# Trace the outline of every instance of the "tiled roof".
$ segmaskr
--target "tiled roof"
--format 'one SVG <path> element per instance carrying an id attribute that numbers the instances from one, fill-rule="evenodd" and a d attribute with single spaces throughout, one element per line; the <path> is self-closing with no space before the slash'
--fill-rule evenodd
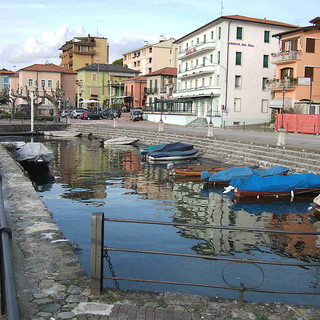
<path id="1" fill-rule="evenodd" d="M 112 72 L 129 73 L 133 73 L 137 74 L 140 73 L 140 72 L 126 67 L 114 64 L 101 64 L 95 63 L 88 66 L 78 69 L 77 71 L 87 70 L 90 71 L 98 71 Z"/>
<path id="2" fill-rule="evenodd" d="M 159 75 L 163 75 L 176 76 L 177 74 L 177 68 L 170 67 L 167 67 L 160 69 L 150 73 L 146 74 L 147 78 L 149 76 Z"/>
<path id="3" fill-rule="evenodd" d="M 129 82 L 134 81 L 132 82 L 138 81 L 136 82 L 141 81 L 147 81 L 147 77 L 144 75 L 140 75 L 142 76 L 139 76 L 122 81 L 125 82 Z"/>
<path id="4" fill-rule="evenodd" d="M 20 71 L 27 71 L 46 72 L 65 73 L 71 74 L 75 74 L 77 73 L 73 71 L 57 65 L 49 63 L 50 64 L 34 64 L 30 66 L 20 69 Z"/>
<path id="5" fill-rule="evenodd" d="M 235 20 L 247 21 L 250 22 L 267 24 L 281 26 L 294 28 L 298 28 L 298 26 L 285 23 L 277 21 L 269 20 L 265 19 L 261 19 L 249 17 L 238 15 L 231 15 L 229 16 L 224 16 L 220 17 L 223 18 Z"/>
<path id="6" fill-rule="evenodd" d="M 6 75 L 10 75 L 14 74 L 14 71 L 4 70 L 0 70 L 0 74 Z"/>
<path id="7" fill-rule="evenodd" d="M 179 43 L 182 40 L 186 38 L 190 35 L 194 33 L 211 25 L 211 24 L 219 22 L 221 20 L 225 19 L 230 20 L 243 21 L 255 23 L 259 23 L 264 24 L 278 26 L 290 28 L 292 29 L 299 28 L 298 26 L 284 23 L 282 22 L 274 21 L 265 19 L 261 19 L 249 17 L 238 15 L 232 15 L 228 16 L 221 16 L 218 18 L 212 21 L 185 35 L 178 39 L 175 43 Z"/>

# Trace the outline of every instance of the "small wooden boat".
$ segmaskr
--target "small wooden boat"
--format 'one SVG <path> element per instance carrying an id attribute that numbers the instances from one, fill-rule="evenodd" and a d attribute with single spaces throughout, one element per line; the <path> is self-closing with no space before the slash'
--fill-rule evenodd
<path id="1" fill-rule="evenodd" d="M 308 173 L 306 174 L 278 175 L 265 177 L 259 176 L 254 175 L 242 181 L 238 179 L 235 179 L 230 182 L 230 186 L 235 187 L 234 191 L 235 195 L 239 197 L 274 197 L 289 196 L 293 198 L 295 194 L 302 194 L 318 192 L 320 191 L 320 177 L 312 173 Z"/>
<path id="2" fill-rule="evenodd" d="M 63 137 L 67 138 L 76 137 L 81 137 L 82 135 L 83 134 L 79 132 L 65 131 L 44 131 L 43 134 L 44 136 L 57 137 Z"/>
<path id="3" fill-rule="evenodd" d="M 100 143 L 104 145 L 132 145 L 139 141 L 139 139 L 137 138 L 133 138 L 124 136 L 124 137 L 113 138 L 104 140 L 100 140 Z"/>
<path id="4" fill-rule="evenodd" d="M 191 166 L 184 168 L 175 168 L 177 167 L 168 168 L 169 174 L 176 177 L 181 176 L 199 177 L 201 176 L 201 172 L 206 170 L 210 172 L 210 174 L 213 174 L 219 171 L 224 170 L 229 168 L 231 167 L 221 167 L 205 168 L 204 166 L 200 165 L 194 165 L 196 166 Z"/>

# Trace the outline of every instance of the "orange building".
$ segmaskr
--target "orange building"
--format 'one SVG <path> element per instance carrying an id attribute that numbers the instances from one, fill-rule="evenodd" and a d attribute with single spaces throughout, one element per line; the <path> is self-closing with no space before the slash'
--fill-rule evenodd
<path id="1" fill-rule="evenodd" d="M 277 108 L 287 110 L 291 108 L 295 113 L 306 114 L 320 114 L 320 20 L 320 16 L 310 21 L 311 26 L 303 27 L 273 35 L 280 39 L 280 51 L 273 54 L 273 63 L 276 64 L 276 73 L 274 79 L 269 79 L 269 88 L 274 91 L 274 98 L 270 103 L 270 107 Z"/>
<path id="2" fill-rule="evenodd" d="M 145 105 L 146 99 L 147 77 L 145 76 L 139 76 L 123 81 L 124 83 L 125 100 L 125 104 L 130 107 L 144 107 Z"/>

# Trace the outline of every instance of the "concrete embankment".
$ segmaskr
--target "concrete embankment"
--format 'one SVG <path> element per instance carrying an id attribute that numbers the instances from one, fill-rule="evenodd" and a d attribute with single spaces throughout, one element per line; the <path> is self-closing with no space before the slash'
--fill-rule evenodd
<path id="1" fill-rule="evenodd" d="M 0 145 L 0 173 L 3 177 L 4 194 L 6 214 L 13 232 L 14 269 L 18 294 L 20 312 L 22 320 L 89 319 L 130 319 L 160 320 L 173 319 L 262 319 L 274 320 L 305 319 L 319 319 L 320 307 L 308 307 L 288 306 L 280 304 L 265 304 L 245 303 L 241 306 L 237 301 L 221 300 L 211 297 L 203 297 L 170 293 L 150 293 L 107 290 L 99 297 L 90 295 L 89 281 L 78 262 L 71 243 L 64 237 L 26 175 L 21 168 L 12 158 L 4 148 Z"/>

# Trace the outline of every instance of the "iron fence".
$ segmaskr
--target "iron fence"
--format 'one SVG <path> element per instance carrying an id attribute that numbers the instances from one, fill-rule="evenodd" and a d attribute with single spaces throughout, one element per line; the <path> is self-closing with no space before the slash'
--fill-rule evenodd
<path id="1" fill-rule="evenodd" d="M 307 232 L 269 229 L 263 228 L 251 228 L 231 226 L 224 226 L 204 225 L 167 222 L 122 219 L 104 218 L 104 213 L 93 213 L 92 218 L 92 232 L 91 255 L 91 290 L 93 294 L 100 294 L 103 289 L 103 280 L 107 279 L 115 281 L 116 288 L 119 289 L 118 281 L 124 280 L 128 281 L 176 285 L 201 287 L 219 289 L 233 290 L 239 292 L 239 299 L 242 304 L 245 292 L 297 295 L 320 295 L 320 292 L 300 291 L 267 290 L 259 288 L 264 281 L 264 273 L 262 269 L 259 265 L 266 265 L 294 267 L 300 267 L 305 268 L 310 267 L 320 267 L 320 263 L 292 262 L 282 262 L 230 257 L 213 256 L 157 251 L 107 247 L 104 243 L 104 222 L 110 222 L 131 223 L 170 226 L 188 228 L 212 229 L 219 230 L 225 230 L 246 232 L 267 233 L 291 235 L 300 235 L 309 236 L 320 235 L 320 232 Z M 116 276 L 111 263 L 109 253 L 110 251 L 171 256 L 210 260 L 213 261 L 222 261 L 232 263 L 239 263 L 254 264 L 261 270 L 263 277 L 261 281 L 253 287 L 246 287 L 242 282 L 239 286 L 235 286 L 229 283 L 222 271 L 222 277 L 226 285 L 215 285 L 200 283 L 192 283 L 129 278 L 121 277 Z M 112 276 L 104 276 L 103 271 L 104 266 L 103 261 L 105 258 L 108 262 Z"/>
<path id="2" fill-rule="evenodd" d="M 11 230 L 8 225 L 5 216 L 3 197 L 2 190 L 2 176 L 0 176 L 0 260 L 1 268 L 0 266 L 1 280 L 1 311 L 2 315 L 7 315 L 7 320 L 19 320 L 18 306 L 16 289 L 14 281 L 12 262 L 12 258 L 11 249 L 12 245 L 11 236 Z"/>

